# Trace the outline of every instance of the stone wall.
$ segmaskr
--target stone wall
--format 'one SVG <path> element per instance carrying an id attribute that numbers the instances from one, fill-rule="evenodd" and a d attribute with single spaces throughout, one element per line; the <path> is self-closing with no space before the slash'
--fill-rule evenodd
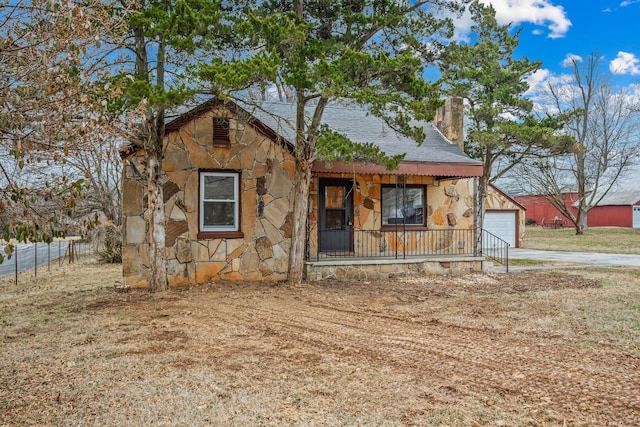
<path id="1" fill-rule="evenodd" d="M 260 280 L 273 281 L 286 279 L 292 226 L 293 186 L 294 161 L 288 149 L 276 143 L 245 121 L 232 116 L 228 111 L 209 111 L 201 114 L 167 135 L 165 142 L 163 189 L 166 223 L 166 248 L 169 286 L 183 286 L 220 279 L 233 280 Z M 125 231 L 123 245 L 123 273 L 125 286 L 146 287 L 150 264 L 146 232 L 147 226 L 145 170 L 142 153 L 138 151 L 125 161 L 123 181 L 123 222 Z M 198 239 L 199 184 L 199 171 L 206 169 L 240 171 L 241 238 Z M 202 130 L 211 125 L 213 116 L 225 115 L 230 118 L 230 147 L 213 146 L 210 133 Z"/>
<path id="2" fill-rule="evenodd" d="M 394 184 L 396 180 L 396 175 L 362 174 L 323 173 L 315 176 L 311 183 L 310 202 L 310 232 L 309 253 L 312 258 L 318 254 L 318 212 L 319 204 L 318 197 L 319 179 L 331 179 L 350 180 L 355 182 L 353 193 L 354 217 L 353 226 L 354 230 L 381 230 L 382 224 L 381 190 L 383 184 Z M 445 180 L 437 180 L 432 176 L 406 176 L 406 185 L 424 185 L 426 189 L 426 203 L 427 229 L 435 230 L 444 229 L 454 229 L 473 230 L 473 179 Z M 450 239 L 445 242 L 441 241 L 427 243 L 416 241 L 411 242 L 405 247 L 398 247 L 400 251 L 415 251 L 417 247 L 428 247 L 432 250 L 441 253 L 458 253 L 465 249 L 459 246 L 473 245 L 473 241 L 461 242 Z M 371 248 L 372 252 L 378 248 Z M 357 241 L 354 246 L 358 247 Z"/>

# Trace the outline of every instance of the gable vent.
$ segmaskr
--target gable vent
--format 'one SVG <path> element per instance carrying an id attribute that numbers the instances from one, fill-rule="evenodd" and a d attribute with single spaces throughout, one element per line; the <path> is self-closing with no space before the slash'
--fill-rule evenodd
<path id="1" fill-rule="evenodd" d="M 213 118 L 213 146 L 230 146 L 229 119 L 225 118 Z"/>

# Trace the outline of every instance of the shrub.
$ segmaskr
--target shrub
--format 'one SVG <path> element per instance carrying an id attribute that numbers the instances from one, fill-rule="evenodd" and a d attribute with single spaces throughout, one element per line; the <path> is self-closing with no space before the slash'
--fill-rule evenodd
<path id="1" fill-rule="evenodd" d="M 122 233 L 121 228 L 111 223 L 107 223 L 96 227 L 90 231 L 89 238 L 94 248 L 94 252 L 103 263 L 122 263 Z"/>

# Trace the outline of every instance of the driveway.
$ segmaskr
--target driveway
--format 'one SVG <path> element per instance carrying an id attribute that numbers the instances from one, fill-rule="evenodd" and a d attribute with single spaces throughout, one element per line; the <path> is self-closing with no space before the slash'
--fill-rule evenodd
<path id="1" fill-rule="evenodd" d="M 619 266 L 624 267 L 640 267 L 640 255 L 618 254 L 583 252 L 574 252 L 548 251 L 528 249 L 515 248 L 509 250 L 509 257 L 515 259 L 525 259 L 566 263 L 572 263 L 576 267 L 585 267 L 583 266 L 596 267 L 600 266 L 609 267 Z M 550 268 L 555 268 L 552 266 L 545 266 L 543 267 L 518 267 L 510 268 L 510 270 L 517 271 L 533 269 Z M 566 268 L 566 266 L 561 267 Z"/>

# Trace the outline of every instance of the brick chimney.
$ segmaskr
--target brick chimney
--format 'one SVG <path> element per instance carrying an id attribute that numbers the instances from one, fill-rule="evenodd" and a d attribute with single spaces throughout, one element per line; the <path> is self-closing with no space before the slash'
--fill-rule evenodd
<path id="1" fill-rule="evenodd" d="M 459 97 L 450 97 L 445 100 L 445 104 L 436 111 L 434 122 L 435 125 L 446 138 L 460 147 L 464 152 L 464 112 L 463 99 Z"/>

